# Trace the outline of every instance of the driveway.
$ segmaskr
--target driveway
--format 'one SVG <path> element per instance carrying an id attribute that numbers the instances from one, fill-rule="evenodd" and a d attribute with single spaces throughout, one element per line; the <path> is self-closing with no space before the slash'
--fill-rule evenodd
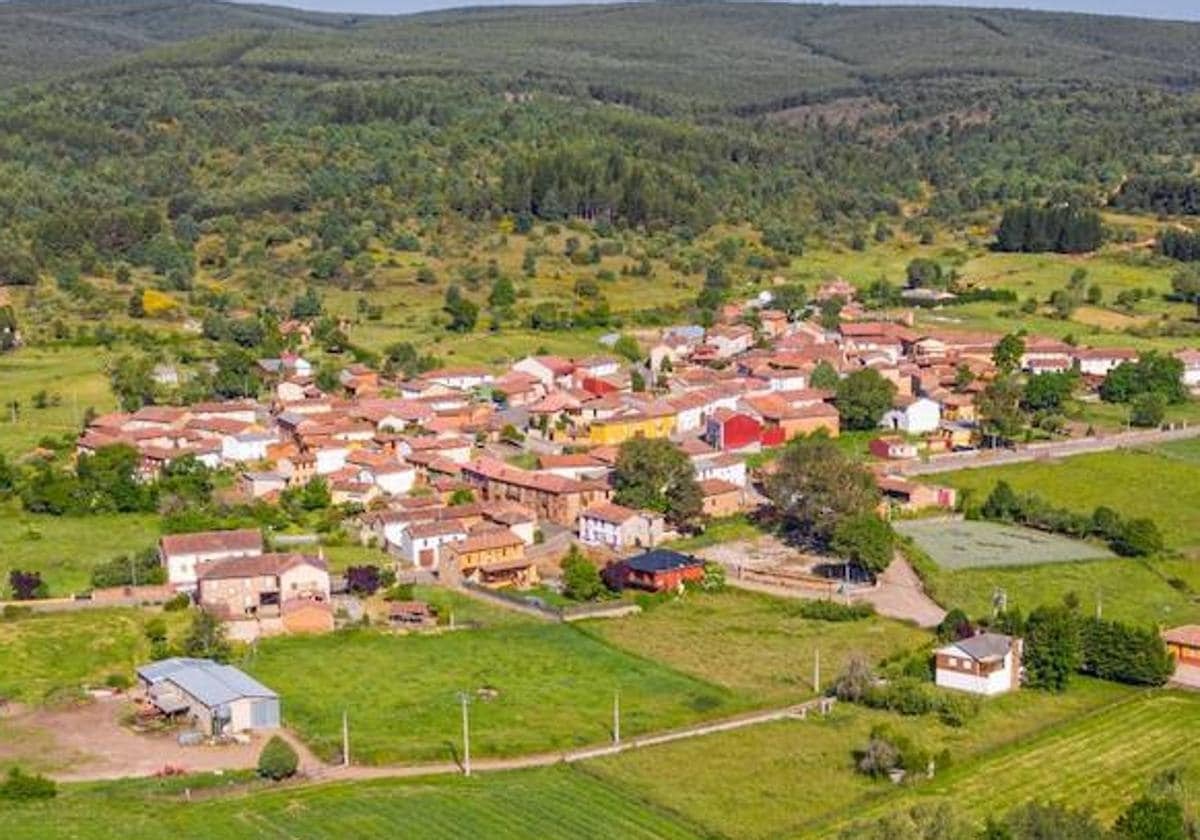
<path id="1" fill-rule="evenodd" d="M 878 577 L 876 587 L 856 591 L 856 599 L 871 602 L 879 614 L 895 619 L 913 621 L 919 626 L 927 628 L 938 626 L 947 612 L 927 595 L 920 579 L 904 557 L 896 556 L 886 570 Z"/>
<path id="2" fill-rule="evenodd" d="M 1177 665 L 1171 681 L 1172 686 L 1193 690 L 1200 690 L 1200 666 L 1179 664 Z"/>

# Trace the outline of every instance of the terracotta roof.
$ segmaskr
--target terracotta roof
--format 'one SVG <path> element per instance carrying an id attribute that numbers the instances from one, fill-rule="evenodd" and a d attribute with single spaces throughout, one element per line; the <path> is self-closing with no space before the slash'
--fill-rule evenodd
<path id="1" fill-rule="evenodd" d="M 505 528 L 501 528 L 467 538 L 450 546 L 451 550 L 459 555 L 481 551 L 491 550 L 508 547 L 524 546 L 523 540 L 509 529 Z"/>
<path id="2" fill-rule="evenodd" d="M 1182 645 L 1187 647 L 1200 648 L 1200 625 L 1185 625 L 1180 627 L 1168 630 L 1163 633 L 1164 640 L 1169 643 Z"/>
<path id="3" fill-rule="evenodd" d="M 466 530 L 459 520 L 438 520 L 412 526 L 407 530 L 412 539 L 426 539 L 434 537 L 457 535 L 466 536 Z"/>
<path id="4" fill-rule="evenodd" d="M 196 573 L 199 580 L 209 580 L 278 575 L 291 568 L 301 565 L 309 565 L 322 570 L 327 570 L 327 565 L 324 559 L 311 555 L 274 553 L 255 556 L 237 557 L 198 564 Z"/>
<path id="5" fill-rule="evenodd" d="M 240 551 L 249 551 L 262 552 L 263 540 L 261 532 L 256 529 L 192 533 L 163 536 L 159 542 L 165 555 L 206 553 Z"/>
<path id="6" fill-rule="evenodd" d="M 741 492 L 741 488 L 736 485 L 724 480 L 715 478 L 711 479 L 707 479 L 698 483 L 703 496 L 707 497 L 732 493 Z"/>
<path id="7" fill-rule="evenodd" d="M 620 525 L 637 515 L 636 511 L 614 503 L 601 503 L 585 509 L 580 515 L 587 518 L 596 519 L 613 524 Z"/>

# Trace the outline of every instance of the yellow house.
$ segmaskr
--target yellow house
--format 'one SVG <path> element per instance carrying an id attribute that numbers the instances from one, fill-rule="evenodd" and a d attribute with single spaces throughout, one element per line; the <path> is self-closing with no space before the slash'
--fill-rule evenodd
<path id="1" fill-rule="evenodd" d="M 447 547 L 447 561 L 453 567 L 448 571 L 466 580 L 492 587 L 512 586 L 520 588 L 536 585 L 539 580 L 536 566 L 533 561 L 526 558 L 524 541 L 509 529 L 497 529 L 472 536 L 463 541 L 452 543 Z"/>
<path id="2" fill-rule="evenodd" d="M 604 419 L 593 420 L 589 428 L 589 441 L 593 446 L 616 445 L 637 437 L 660 438 L 669 437 L 674 431 L 676 423 L 676 414 L 669 412 L 648 412 L 640 410 L 632 410 Z"/>
<path id="3" fill-rule="evenodd" d="M 977 419 L 977 414 L 973 396 L 967 394 L 952 394 L 945 397 L 942 401 L 942 419 L 948 422 L 961 423 L 974 423 Z"/>

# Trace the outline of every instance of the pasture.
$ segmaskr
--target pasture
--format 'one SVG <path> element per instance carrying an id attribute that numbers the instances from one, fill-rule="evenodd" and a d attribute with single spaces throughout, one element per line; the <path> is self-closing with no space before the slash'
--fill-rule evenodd
<path id="1" fill-rule="evenodd" d="M 895 652 L 916 648 L 930 640 L 925 631 L 880 617 L 848 622 L 829 622 L 801 618 L 797 602 L 733 589 L 717 594 L 690 592 L 681 599 L 655 604 L 641 614 L 617 621 L 587 622 L 585 631 L 640 657 L 661 662 L 701 680 L 754 699 L 755 704 L 786 704 L 813 695 L 814 661 L 819 649 L 825 684 L 856 654 L 878 661 Z"/>
<path id="2" fill-rule="evenodd" d="M 109 388 L 105 367 L 112 353 L 101 347 L 31 347 L 0 356 L 0 383 L 5 405 L 0 421 L 0 455 L 15 456 L 28 452 L 44 437 L 75 436 L 81 430 L 84 413 L 89 406 L 101 414 L 117 409 L 117 404 Z M 35 406 L 35 394 L 45 391 L 49 401 L 44 409 Z M 14 399 L 19 405 L 15 414 L 9 405 Z"/>
<path id="3" fill-rule="evenodd" d="M 1113 557 L 1112 553 L 1101 546 L 1027 528 L 982 521 L 948 521 L 940 520 L 903 520 L 896 523 L 896 531 L 909 537 L 942 568 L 952 570 L 1004 566 L 1018 566 Z"/>
<path id="4" fill-rule="evenodd" d="M 242 666 L 283 696 L 283 718 L 319 755 L 330 759 L 340 752 L 342 711 L 348 711 L 355 762 L 373 764 L 451 759 L 461 743 L 459 692 L 467 692 L 471 702 L 472 755 L 498 757 L 570 748 L 609 741 L 614 692 L 620 691 L 624 735 L 667 728 L 745 710 L 755 698 L 743 698 L 722 687 L 623 652 L 569 626 L 529 623 L 478 631 L 459 631 L 429 636 L 399 636 L 367 630 L 348 631 L 317 637 L 264 639 Z"/>
<path id="5" fill-rule="evenodd" d="M 435 840 L 471 837 L 504 839 L 536 836 L 548 840 L 606 840 L 613 837 L 647 840 L 689 840 L 707 833 L 625 791 L 567 767 L 476 776 L 347 783 L 300 788 L 249 789 L 255 795 L 231 795 L 189 803 L 183 799 L 182 788 L 218 788 L 229 783 L 212 776 L 68 786 L 52 803 L 0 808 L 0 836 L 38 840 L 68 836 L 80 840 L 146 840 L 168 836 L 180 840 L 249 840 L 269 835 L 320 840 L 327 838 L 393 838 L 401 834 Z"/>
<path id="6" fill-rule="evenodd" d="M 960 765 L 902 798 L 895 798 L 863 815 L 871 816 L 924 799 L 939 797 L 951 798 L 981 822 L 989 814 L 1000 813 L 1027 799 L 1055 801 L 1094 812 L 1103 822 L 1111 821 L 1133 800 L 1142 794 L 1157 774 L 1167 770 L 1196 771 L 1200 766 L 1192 741 L 1183 734 L 1200 725 L 1200 696 L 1176 692 L 1146 692 L 1125 703 L 1117 704 L 1053 728 L 1029 740 L 1017 743 L 968 765 Z"/>
<path id="7" fill-rule="evenodd" d="M 967 504 L 981 504 L 998 481 L 1007 481 L 1016 491 L 1036 493 L 1051 504 L 1088 514 L 1097 506 L 1109 506 L 1125 517 L 1149 517 L 1157 523 L 1169 548 L 1183 550 L 1200 545 L 1200 464 L 1195 461 L 1196 443 L 1188 442 L 1173 448 L 1124 450 L 1077 456 L 1055 461 L 1032 462 L 998 467 L 965 470 L 939 475 L 936 482 L 951 485 L 968 495 Z"/>

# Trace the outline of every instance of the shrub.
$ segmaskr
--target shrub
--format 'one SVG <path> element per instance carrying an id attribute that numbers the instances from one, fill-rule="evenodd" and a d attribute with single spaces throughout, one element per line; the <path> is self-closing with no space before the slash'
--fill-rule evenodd
<path id="1" fill-rule="evenodd" d="M 260 776 L 277 781 L 289 778 L 296 774 L 299 764 L 298 755 L 291 745 L 277 734 L 271 737 L 260 754 L 257 769 Z"/>
<path id="2" fill-rule="evenodd" d="M 128 689 L 133 685 L 132 680 L 127 674 L 121 673 L 112 673 L 107 676 L 105 680 L 105 685 L 109 688 L 122 691 Z"/>
<path id="3" fill-rule="evenodd" d="M 836 622 L 856 621 L 870 618 L 874 613 L 874 607 L 870 603 L 862 602 L 851 604 L 845 604 L 828 600 L 806 600 L 796 602 L 790 611 L 799 616 L 808 619 Z"/>
<path id="4" fill-rule="evenodd" d="M 163 610 L 167 612 L 172 612 L 185 610 L 189 608 L 192 602 L 190 597 L 187 593 L 179 592 L 163 604 Z"/>
<path id="5" fill-rule="evenodd" d="M 840 700 L 851 702 L 861 702 L 863 698 L 873 687 L 876 679 L 870 665 L 865 659 L 856 656 L 851 659 L 845 670 L 836 680 L 834 686 L 835 696 Z"/>
<path id="6" fill-rule="evenodd" d="M 389 588 L 383 597 L 385 601 L 391 602 L 402 601 L 409 601 L 413 600 L 414 594 L 414 585 L 410 583 L 405 584 L 396 584 Z"/>
<path id="7" fill-rule="evenodd" d="M 54 798 L 57 794 L 57 786 L 53 781 L 37 774 L 27 774 L 18 767 L 14 767 L 9 770 L 7 778 L 0 786 L 0 799 L 12 801 L 29 801 Z"/>

